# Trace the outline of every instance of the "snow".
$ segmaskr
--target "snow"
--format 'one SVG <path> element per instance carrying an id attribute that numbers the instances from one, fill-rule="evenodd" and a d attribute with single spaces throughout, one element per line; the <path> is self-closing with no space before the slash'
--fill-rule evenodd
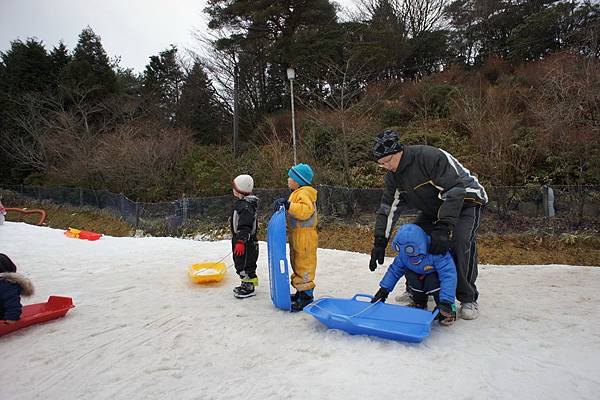
<path id="1" fill-rule="evenodd" d="M 106 236 L 94 242 L 64 237 L 61 230 L 8 222 L 0 227 L 0 252 L 7 253 L 36 285 L 37 294 L 23 303 L 44 302 L 49 295 L 73 296 L 76 307 L 63 319 L 25 329 L 0 337 L 0 399 L 367 399 L 598 399 L 600 388 L 600 268 L 568 266 L 481 266 L 479 278 L 481 317 L 473 321 L 460 320 L 450 329 L 435 325 L 429 338 L 420 344 L 410 344 L 328 330 L 306 313 L 290 314 L 274 308 L 270 301 L 265 243 L 260 244 L 258 296 L 242 300 L 234 298 L 231 291 L 238 281 L 232 268 L 221 282 L 203 285 L 192 284 L 185 271 L 190 264 L 218 260 L 230 252 L 230 241 L 208 242 L 170 238 L 116 238 Z M 350 297 L 356 293 L 374 293 L 385 270 L 368 271 L 368 255 L 320 248 L 316 296 Z"/>

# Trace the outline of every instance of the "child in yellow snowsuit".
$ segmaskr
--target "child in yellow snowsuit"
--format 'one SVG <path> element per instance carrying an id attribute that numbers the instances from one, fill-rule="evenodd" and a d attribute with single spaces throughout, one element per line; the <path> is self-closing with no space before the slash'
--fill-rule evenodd
<path id="1" fill-rule="evenodd" d="M 316 204 L 317 198 L 317 191 L 311 185 L 314 174 L 310 166 L 301 163 L 290 168 L 288 172 L 288 187 L 293 191 L 287 200 L 283 198 L 276 200 L 274 204 L 276 210 L 283 206 L 287 209 L 287 226 L 289 238 L 290 254 L 290 260 L 293 271 L 290 284 L 298 291 L 291 297 L 292 303 L 292 311 L 300 311 L 314 300 L 313 291 L 315 285 L 314 281 L 317 263 L 317 252 L 318 240 L 317 225 L 318 221 Z"/>

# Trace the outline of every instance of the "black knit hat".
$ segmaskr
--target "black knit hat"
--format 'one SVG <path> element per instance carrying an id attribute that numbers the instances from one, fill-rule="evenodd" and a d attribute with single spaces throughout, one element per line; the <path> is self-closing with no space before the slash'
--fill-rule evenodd
<path id="1" fill-rule="evenodd" d="M 377 135 L 375 145 L 373 149 L 373 154 L 376 160 L 399 152 L 403 150 L 403 145 L 399 141 L 399 135 L 396 131 L 392 130 L 385 130 Z"/>

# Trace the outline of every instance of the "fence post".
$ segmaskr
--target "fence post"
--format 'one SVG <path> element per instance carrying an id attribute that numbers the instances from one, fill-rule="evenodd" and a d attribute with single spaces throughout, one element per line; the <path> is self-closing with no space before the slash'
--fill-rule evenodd
<path id="1" fill-rule="evenodd" d="M 552 188 L 548 185 L 542 185 L 542 189 L 543 209 L 545 218 L 552 218 L 555 216 L 554 199 L 554 192 Z"/>
<path id="2" fill-rule="evenodd" d="M 315 187 L 319 194 L 317 197 L 317 208 L 319 215 L 324 215 L 324 208 L 323 185 L 320 184 Z"/>
<path id="3" fill-rule="evenodd" d="M 139 202 L 137 198 L 136 201 L 136 208 L 135 228 L 136 232 L 139 228 L 139 223 L 140 211 Z"/>
<path id="4" fill-rule="evenodd" d="M 124 207 L 125 197 L 122 192 L 121 194 L 120 192 L 120 211 L 121 217 L 122 219 L 126 219 L 126 217 L 124 211 Z"/>
<path id="5" fill-rule="evenodd" d="M 584 217 L 584 210 L 586 197 L 586 193 L 585 186 L 580 185 L 582 186 L 578 186 L 579 197 L 580 203 L 579 201 L 578 218 L 577 226 L 579 227 L 583 223 Z"/>
<path id="6" fill-rule="evenodd" d="M 83 190 L 80 186 L 79 191 L 79 193 L 80 207 L 83 207 L 84 203 L 83 202 Z"/>
<path id="7" fill-rule="evenodd" d="M 187 222 L 188 216 L 188 198 L 183 193 L 182 202 L 182 225 L 183 225 Z"/>

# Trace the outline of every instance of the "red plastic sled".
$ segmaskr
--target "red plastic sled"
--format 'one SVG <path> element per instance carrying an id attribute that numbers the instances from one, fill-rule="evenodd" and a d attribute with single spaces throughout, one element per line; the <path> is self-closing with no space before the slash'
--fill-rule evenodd
<path id="1" fill-rule="evenodd" d="M 72 308 L 75 307 L 73 303 L 72 298 L 68 297 L 54 296 L 50 296 L 47 302 L 34 304 L 23 306 L 21 319 L 17 322 L 12 324 L 5 324 L 0 320 L 0 336 L 31 325 L 48 321 L 62 317 Z"/>
<path id="2" fill-rule="evenodd" d="M 100 239 L 103 235 L 98 233 L 89 231 L 81 230 L 69 227 L 69 229 L 63 233 L 68 237 L 88 240 L 90 241 L 94 241 Z"/>

